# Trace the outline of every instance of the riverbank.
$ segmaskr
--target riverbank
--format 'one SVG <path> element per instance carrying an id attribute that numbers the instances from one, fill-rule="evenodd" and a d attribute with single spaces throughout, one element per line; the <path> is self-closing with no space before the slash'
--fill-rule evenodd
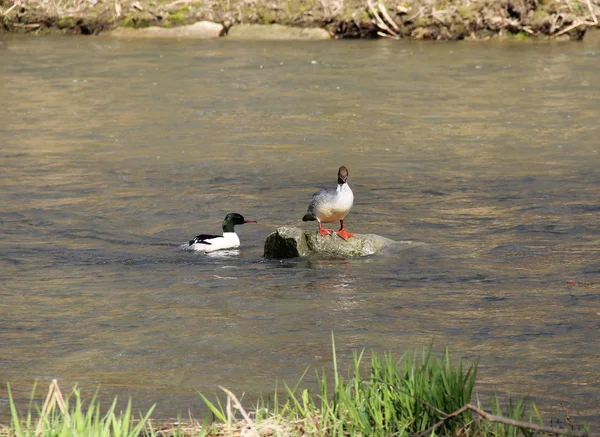
<path id="1" fill-rule="evenodd" d="M 415 0 L 378 2 L 374 0 L 212 0 L 208 1 L 186 0 L 0 0 L 0 31 L 23 33 L 101 34 L 116 29 L 135 29 L 152 27 L 175 29 L 202 21 L 216 23 L 221 27 L 210 36 L 226 36 L 240 24 L 271 25 L 275 24 L 307 29 L 322 29 L 330 38 L 401 38 L 437 40 L 484 39 L 497 37 L 581 39 L 589 28 L 598 27 L 600 12 L 600 0 L 460 0 L 456 1 L 438 0 Z"/>
<path id="2" fill-rule="evenodd" d="M 278 398 L 277 392 L 268 400 L 261 400 L 252 409 L 246 410 L 239 398 L 228 389 L 221 387 L 226 396 L 225 401 L 212 401 L 200 394 L 213 416 L 198 422 L 192 418 L 161 421 L 151 418 L 153 409 L 137 415 L 130 401 L 124 410 L 118 410 L 116 398 L 108 409 L 101 409 L 96 397 L 89 401 L 83 399 L 77 387 L 65 398 L 56 380 L 51 383 L 43 405 L 36 406 L 32 399 L 30 411 L 24 414 L 18 412 L 9 390 L 11 426 L 0 426 L 0 436 L 68 436 L 91 437 L 115 435 L 122 436 L 207 436 L 376 436 L 483 436 L 510 437 L 518 435 L 569 435 L 575 437 L 596 436 L 567 416 L 566 426 L 544 425 L 542 415 L 536 406 L 522 400 L 511 400 L 503 405 L 495 398 L 485 406 L 472 402 L 477 373 L 477 365 L 451 364 L 448 352 L 440 358 L 433 357 L 430 349 L 424 349 L 422 354 L 404 355 L 398 360 L 388 354 L 371 357 L 370 367 L 361 375 L 364 360 L 363 353 L 356 353 L 347 378 L 339 371 L 334 346 L 333 353 L 333 375 L 317 374 L 319 392 L 315 394 L 300 388 L 301 382 L 294 387 L 285 386 L 285 393 Z"/>

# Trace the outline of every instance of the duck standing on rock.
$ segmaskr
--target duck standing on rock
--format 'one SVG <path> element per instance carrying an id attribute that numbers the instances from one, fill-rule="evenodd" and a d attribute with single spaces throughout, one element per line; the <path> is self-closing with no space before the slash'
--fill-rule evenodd
<path id="1" fill-rule="evenodd" d="M 203 234 L 197 236 L 188 242 L 178 247 L 178 250 L 184 250 L 204 252 L 208 253 L 220 250 L 237 248 L 240 244 L 239 238 L 234 230 L 234 225 L 241 225 L 245 223 L 257 223 L 257 221 L 245 219 L 241 214 L 235 213 L 229 213 L 225 218 L 222 225 L 223 231 L 223 236 Z"/>
<path id="2" fill-rule="evenodd" d="M 313 194 L 312 198 L 307 211 L 302 220 L 305 221 L 317 221 L 320 235 L 324 237 L 333 233 L 333 231 L 322 227 L 322 223 L 331 223 L 340 220 L 340 228 L 337 232 L 338 236 L 345 240 L 355 236 L 355 234 L 348 232 L 344 229 L 344 218 L 349 212 L 353 205 L 353 192 L 347 183 L 347 179 L 349 174 L 346 166 L 341 166 L 338 171 L 338 184 L 336 189 L 322 189 Z"/>

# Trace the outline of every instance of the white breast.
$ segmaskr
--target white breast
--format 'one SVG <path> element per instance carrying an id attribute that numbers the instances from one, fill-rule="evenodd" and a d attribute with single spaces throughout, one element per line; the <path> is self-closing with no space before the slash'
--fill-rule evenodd
<path id="1" fill-rule="evenodd" d="M 235 248 L 239 247 L 240 243 L 239 238 L 235 232 L 225 232 L 222 237 L 213 238 L 205 241 L 207 243 L 196 243 L 191 246 L 191 250 L 209 253 L 218 250 L 228 249 Z"/>
<path id="2" fill-rule="evenodd" d="M 353 205 L 353 192 L 347 184 L 340 184 L 335 192 L 328 193 L 328 195 L 324 197 L 322 202 L 320 202 L 314 206 L 315 215 L 321 222 L 328 223 L 335 222 L 344 219 L 351 209 Z"/>

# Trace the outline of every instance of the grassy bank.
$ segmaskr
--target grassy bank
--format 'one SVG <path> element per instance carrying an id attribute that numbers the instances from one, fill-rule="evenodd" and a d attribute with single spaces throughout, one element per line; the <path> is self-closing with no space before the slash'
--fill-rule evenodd
<path id="1" fill-rule="evenodd" d="M 173 27 L 205 20 L 222 23 L 226 30 L 240 23 L 269 24 L 326 28 L 332 36 L 342 38 L 374 38 L 379 37 L 448 40 L 470 38 L 484 38 L 513 35 L 519 38 L 545 37 L 582 38 L 588 27 L 597 27 L 600 14 L 600 0 L 388 0 L 384 1 L 370 0 L 0 0 L 0 27 L 3 31 L 44 33 L 54 31 L 72 34 L 96 34 L 119 27 L 143 27 L 150 26 Z"/>
<path id="2" fill-rule="evenodd" d="M 562 429 L 545 426 L 535 405 L 520 401 L 510 401 L 504 406 L 494 399 L 486 406 L 471 403 L 477 374 L 477 365 L 451 364 L 448 354 L 437 360 L 428 350 L 419 355 L 405 355 L 397 361 L 389 355 L 377 356 L 373 354 L 367 373 L 363 375 L 363 354 L 354 356 L 353 365 L 346 378 L 338 368 L 334 350 L 334 370 L 332 375 L 318 374 L 320 393 L 311 393 L 299 386 L 286 388 L 284 396 L 275 394 L 271 399 L 258 402 L 251 410 L 245 409 L 234 393 L 222 388 L 227 397 L 224 401 L 212 400 L 200 395 L 212 412 L 212 417 L 199 421 L 190 419 L 165 422 L 152 419 L 152 411 L 134 415 L 131 401 L 125 411 L 116 412 L 116 400 L 108 409 L 102 410 L 95 398 L 85 404 L 76 388 L 65 400 L 56 382 L 52 383 L 44 404 L 20 415 L 10 397 L 12 423 L 0 427 L 0 435 L 13 437 L 44 436 L 225 436 L 451 436 L 526 436 L 551 434 L 580 436 L 589 434 L 572 426 Z"/>

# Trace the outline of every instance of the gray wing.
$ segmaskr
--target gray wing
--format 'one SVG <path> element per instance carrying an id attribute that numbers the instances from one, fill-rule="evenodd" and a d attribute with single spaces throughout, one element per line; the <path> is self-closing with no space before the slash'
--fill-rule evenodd
<path id="1" fill-rule="evenodd" d="M 303 221 L 313 221 L 317 219 L 314 213 L 315 208 L 319 205 L 324 203 L 331 197 L 331 193 L 326 189 L 321 189 L 313 194 L 311 201 L 308 207 L 307 212 L 303 218 Z"/>

